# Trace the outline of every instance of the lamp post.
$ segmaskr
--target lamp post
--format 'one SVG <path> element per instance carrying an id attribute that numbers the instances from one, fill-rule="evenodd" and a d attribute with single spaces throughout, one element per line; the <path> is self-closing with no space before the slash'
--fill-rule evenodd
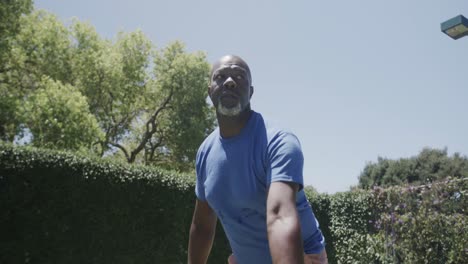
<path id="1" fill-rule="evenodd" d="M 455 40 L 468 35 L 468 19 L 466 18 L 462 15 L 459 15 L 446 21 L 442 23 L 441 24 L 441 31 L 443 32 Z"/>

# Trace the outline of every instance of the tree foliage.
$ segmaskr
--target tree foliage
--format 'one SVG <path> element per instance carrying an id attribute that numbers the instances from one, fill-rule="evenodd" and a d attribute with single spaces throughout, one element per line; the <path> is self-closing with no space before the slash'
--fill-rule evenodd
<path id="1" fill-rule="evenodd" d="M 20 26 L 20 22 L 19 22 L 21 15 L 29 13 L 32 9 L 32 0 L 2 0 L 0 3 L 0 59 L 4 59 L 4 57 L 8 52 L 10 47 L 10 43 L 11 37 L 15 36 L 19 30 Z"/>
<path id="2" fill-rule="evenodd" d="M 156 55 L 155 60 L 155 75 L 159 77 L 156 82 L 155 98 L 158 105 L 162 106 L 165 102 L 158 102 L 156 98 L 160 100 L 164 98 L 170 99 L 166 107 L 171 111 L 164 111 L 161 116 L 160 129 L 156 128 L 156 143 L 154 140 L 149 142 L 145 149 L 146 155 L 148 161 L 157 161 L 154 155 L 155 151 L 161 155 L 171 163 L 179 164 L 178 169 L 186 169 L 192 165 L 189 161 L 188 157 L 195 157 L 199 143 L 202 142 L 207 133 L 211 132 L 214 118 L 213 111 L 207 107 L 199 107 L 200 103 L 205 104 L 208 78 L 209 65 L 204 62 L 204 58 L 200 53 L 196 56 L 192 56 L 183 52 L 183 47 L 181 43 L 175 43 Z M 167 145 L 163 147 L 159 142 L 163 140 L 167 141 Z M 163 149 L 168 148 L 169 152 Z M 152 101 L 147 103 L 151 105 Z"/>
<path id="3" fill-rule="evenodd" d="M 175 42 L 162 49 L 156 49 L 153 43 L 140 31 L 119 33 L 114 41 L 103 39 L 90 24 L 75 20 L 67 27 L 54 15 L 44 11 L 36 11 L 19 18 L 19 29 L 11 38 L 12 47 L 3 65 L 4 72 L 0 74 L 0 102 L 1 120 L 0 139 L 11 142 L 21 139 L 34 145 L 65 149 L 85 149 L 101 156 L 111 156 L 124 159 L 131 163 L 159 164 L 165 167 L 186 170 L 191 168 L 197 148 L 206 134 L 213 129 L 214 118 L 205 99 L 209 66 L 203 53 L 186 53 L 183 43 Z"/>
<path id="4" fill-rule="evenodd" d="M 22 121 L 19 114 L 22 110 L 23 103 L 37 88 L 41 82 L 43 76 L 48 76 L 55 80 L 67 83 L 67 78 L 70 74 L 69 65 L 70 58 L 68 49 L 70 42 L 68 37 L 67 30 L 54 16 L 43 11 L 20 17 L 20 29 L 11 41 L 12 47 L 3 63 L 5 71 L 0 75 L 1 85 L 0 89 L 2 96 L 0 106 L 3 110 L 2 119 L 2 128 L 0 132 L 0 138 L 11 142 L 21 131 L 21 127 Z"/>
<path id="5" fill-rule="evenodd" d="M 46 76 L 40 83 L 38 89 L 27 99 L 23 112 L 23 118 L 24 122 L 31 132 L 33 145 L 56 149 L 84 150 L 89 149 L 98 142 L 102 136 L 102 132 L 99 127 L 96 118 L 91 114 L 85 97 L 71 85 L 63 85 L 58 81 L 54 81 Z"/>
<path id="6" fill-rule="evenodd" d="M 393 160 L 385 158 L 379 157 L 376 163 L 369 162 L 359 176 L 359 186 L 362 188 L 368 188 L 374 186 L 380 186 L 384 187 L 408 184 L 417 185 L 429 182 L 439 181 L 448 177 L 459 178 L 464 178 L 468 177 L 468 158 L 457 153 L 454 153 L 453 156 L 448 156 L 447 149 L 440 150 L 438 149 L 424 148 L 417 156 L 409 158 L 402 158 L 398 160 Z"/>
<path id="7" fill-rule="evenodd" d="M 18 132 L 16 124 L 19 123 L 14 114 L 18 106 L 17 96 L 7 87 L 6 82 L 10 73 L 11 68 L 8 61 L 11 57 L 12 40 L 19 33 L 21 22 L 20 24 L 21 15 L 29 13 L 32 9 L 32 0 L 2 0 L 0 3 L 0 108 L 2 113 L 0 116 L 0 139 L 9 140 L 13 140 L 15 133 Z"/>

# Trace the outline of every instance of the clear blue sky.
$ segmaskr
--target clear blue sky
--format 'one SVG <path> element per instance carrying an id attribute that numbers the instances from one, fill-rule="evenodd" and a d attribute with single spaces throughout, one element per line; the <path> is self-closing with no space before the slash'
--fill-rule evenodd
<path id="1" fill-rule="evenodd" d="M 225 54 L 237 54 L 244 58 L 251 67 L 255 92 L 252 99 L 253 109 L 276 121 L 296 133 L 300 139 L 305 157 L 304 178 L 306 184 L 314 186 L 320 192 L 334 193 L 347 190 L 358 183 L 358 176 L 368 161 L 376 161 L 378 156 L 395 159 L 417 155 L 423 147 L 448 148 L 449 154 L 456 152 L 468 155 L 468 37 L 454 41 L 440 31 L 440 23 L 459 14 L 468 15 L 468 0 L 454 0 L 331 1 L 301 0 L 294 1 L 254 0 L 225 1 L 219 0 L 168 0 L 164 1 L 150 0 L 79 0 L 35 0 L 35 6 L 57 14 L 64 22 L 74 17 L 91 23 L 104 38 L 113 39 L 119 31 L 133 31 L 139 28 L 160 48 L 175 40 L 182 40 L 190 51 L 205 51 L 210 62 Z"/>

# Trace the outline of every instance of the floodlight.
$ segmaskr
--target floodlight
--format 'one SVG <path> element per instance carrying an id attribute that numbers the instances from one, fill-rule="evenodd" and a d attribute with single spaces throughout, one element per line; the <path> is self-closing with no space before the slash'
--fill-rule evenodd
<path id="1" fill-rule="evenodd" d="M 441 28 L 442 32 L 443 32 L 455 40 L 467 35 L 468 35 L 468 19 L 466 19 L 463 15 L 459 15 L 442 23 L 441 24 Z"/>

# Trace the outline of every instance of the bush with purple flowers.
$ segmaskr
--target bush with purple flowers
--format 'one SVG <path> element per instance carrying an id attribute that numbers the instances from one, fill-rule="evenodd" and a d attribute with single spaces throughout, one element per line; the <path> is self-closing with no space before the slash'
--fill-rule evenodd
<path id="1" fill-rule="evenodd" d="M 333 195 L 312 195 L 310 200 L 319 219 L 328 219 L 328 222 L 321 221 L 322 226 L 327 226 L 330 230 L 327 238 L 330 263 L 465 263 L 468 258 L 468 223 L 467 219 L 468 201 L 468 179 L 456 179 L 448 178 L 444 181 L 420 186 L 405 186 L 385 188 L 376 187 L 370 190 L 357 189 L 349 192 L 340 193 Z M 323 206 L 323 196 L 328 197 L 327 208 Z M 316 203 L 321 200 L 321 204 Z"/>

